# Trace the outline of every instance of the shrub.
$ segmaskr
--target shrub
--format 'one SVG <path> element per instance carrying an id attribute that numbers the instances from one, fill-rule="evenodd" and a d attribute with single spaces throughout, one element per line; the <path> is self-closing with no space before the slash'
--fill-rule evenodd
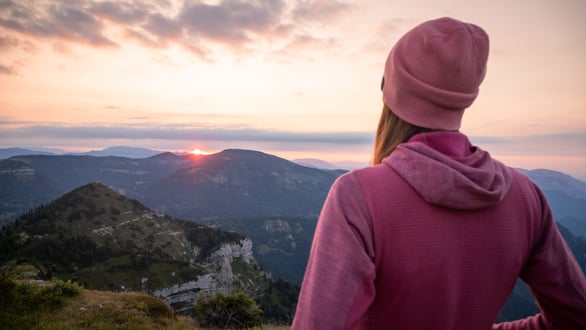
<path id="1" fill-rule="evenodd" d="M 231 328 L 244 329 L 262 325 L 262 320 L 261 316 L 263 312 L 256 305 L 253 299 L 241 291 L 234 295 L 226 295 L 219 292 L 215 297 L 207 293 L 200 294 L 196 303 L 195 308 L 196 320 L 204 327 Z"/>
<path id="2" fill-rule="evenodd" d="M 77 296 L 81 293 L 82 287 L 77 284 L 70 281 L 64 281 L 58 280 L 49 285 L 45 285 L 46 282 L 27 282 L 15 281 L 8 277 L 0 275 L 0 329 L 14 329 L 37 328 L 36 324 L 41 314 L 51 311 L 61 306 L 66 298 Z"/>
<path id="3" fill-rule="evenodd" d="M 46 288 L 46 294 L 51 297 L 61 298 L 68 297 L 74 297 L 79 295 L 83 291 L 83 287 L 77 283 L 73 282 L 70 280 L 65 281 L 61 280 L 56 280 L 51 287 Z"/>
<path id="4" fill-rule="evenodd" d="M 128 296 L 129 298 L 126 303 L 136 309 L 143 312 L 150 317 L 155 318 L 163 318 L 161 317 L 169 318 L 173 317 L 173 313 L 163 300 L 147 294 L 141 293 L 137 293 Z"/>

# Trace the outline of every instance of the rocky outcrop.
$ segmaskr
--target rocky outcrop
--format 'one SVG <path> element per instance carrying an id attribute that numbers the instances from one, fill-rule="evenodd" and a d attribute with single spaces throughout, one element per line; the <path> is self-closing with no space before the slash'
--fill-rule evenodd
<path id="1" fill-rule="evenodd" d="M 256 263 L 253 256 L 253 242 L 247 238 L 242 240 L 238 243 L 226 244 L 222 245 L 219 249 L 212 253 L 210 258 L 212 261 L 216 261 L 224 259 L 228 259 L 231 261 L 235 258 L 242 258 L 243 261 L 247 263 Z"/>
<path id="2" fill-rule="evenodd" d="M 163 298 L 168 305 L 172 305 L 195 302 L 197 298 L 198 293 L 202 291 L 214 293 L 218 288 L 217 282 L 213 274 L 209 273 L 198 277 L 197 280 L 171 286 L 171 287 L 154 290 L 153 295 Z"/>
<path id="3" fill-rule="evenodd" d="M 227 293 L 236 292 L 238 288 L 242 288 L 246 291 L 256 289 L 248 285 L 235 273 L 232 266 L 235 261 L 239 261 L 250 265 L 256 267 L 256 261 L 253 256 L 253 245 L 251 240 L 246 238 L 237 243 L 224 244 L 211 255 L 203 266 L 210 271 L 208 274 L 198 276 L 196 280 L 174 285 L 170 287 L 154 290 L 152 293 L 156 296 L 163 298 L 168 305 L 173 306 L 178 310 L 182 310 L 181 306 L 188 308 L 194 304 L 199 294 L 206 292 L 213 294 L 220 292 Z M 259 270 L 262 276 L 266 277 L 268 276 Z"/>

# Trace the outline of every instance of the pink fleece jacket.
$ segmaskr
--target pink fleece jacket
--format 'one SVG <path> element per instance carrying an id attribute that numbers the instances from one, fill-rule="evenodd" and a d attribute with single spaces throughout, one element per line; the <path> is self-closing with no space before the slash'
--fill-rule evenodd
<path id="1" fill-rule="evenodd" d="M 417 135 L 399 147 L 379 165 L 353 171 L 342 176 L 334 183 L 324 205 L 316 231 L 292 329 L 586 329 L 586 279 L 556 227 L 546 201 L 539 189 L 524 176 L 492 159 L 488 153 L 471 145 L 467 137 L 459 133 L 439 132 Z M 514 322 L 493 324 L 519 276 L 530 286 L 541 307 L 541 314 Z"/>

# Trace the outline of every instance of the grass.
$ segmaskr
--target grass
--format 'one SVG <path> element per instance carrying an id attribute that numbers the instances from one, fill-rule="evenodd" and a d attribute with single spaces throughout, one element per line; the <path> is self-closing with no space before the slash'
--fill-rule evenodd
<path id="1" fill-rule="evenodd" d="M 144 330 L 155 329 L 184 330 L 204 330 L 195 321 L 188 317 L 174 314 L 161 299 L 152 296 L 145 293 L 131 292 L 127 293 L 103 291 L 84 290 L 80 296 L 72 299 L 61 309 L 42 318 L 38 329 L 45 330 L 78 329 L 108 330 L 113 329 Z M 258 329 L 269 330 L 284 330 L 289 328 L 285 326 L 274 326 L 268 325 Z"/>
<path id="2" fill-rule="evenodd" d="M 181 316 L 176 316 L 162 300 L 144 293 L 133 292 L 125 293 L 103 291 L 85 290 L 80 296 L 72 299 L 61 309 L 48 315 L 44 315 L 39 322 L 39 329 L 54 330 L 63 329 L 123 329 L 199 329 L 191 319 Z"/>
<path id="3" fill-rule="evenodd" d="M 101 330 L 112 329 L 144 330 L 157 329 L 184 330 L 204 330 L 194 320 L 186 316 L 175 314 L 161 299 L 142 292 L 120 292 L 102 291 L 82 289 L 69 281 L 47 282 L 40 283 L 26 280 L 11 280 L 5 277 L 0 280 L 0 304 L 2 308 L 0 312 L 0 329 L 38 329 L 42 330 L 83 329 Z M 259 329 L 278 330 L 288 329 L 288 327 L 267 325 Z"/>

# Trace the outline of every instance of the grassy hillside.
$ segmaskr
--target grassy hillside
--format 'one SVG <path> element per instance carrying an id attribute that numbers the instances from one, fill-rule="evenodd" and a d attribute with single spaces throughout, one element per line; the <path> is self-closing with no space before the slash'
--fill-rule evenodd
<path id="1" fill-rule="evenodd" d="M 2 273 L 0 277 L 0 329 L 38 329 L 42 330 L 83 329 L 168 329 L 203 329 L 189 316 L 177 315 L 160 299 L 143 292 L 121 292 L 101 291 L 82 289 L 74 283 L 61 281 L 49 282 L 26 279 L 17 279 Z M 286 329 L 287 327 L 262 326 L 263 329 L 275 330 Z"/>

